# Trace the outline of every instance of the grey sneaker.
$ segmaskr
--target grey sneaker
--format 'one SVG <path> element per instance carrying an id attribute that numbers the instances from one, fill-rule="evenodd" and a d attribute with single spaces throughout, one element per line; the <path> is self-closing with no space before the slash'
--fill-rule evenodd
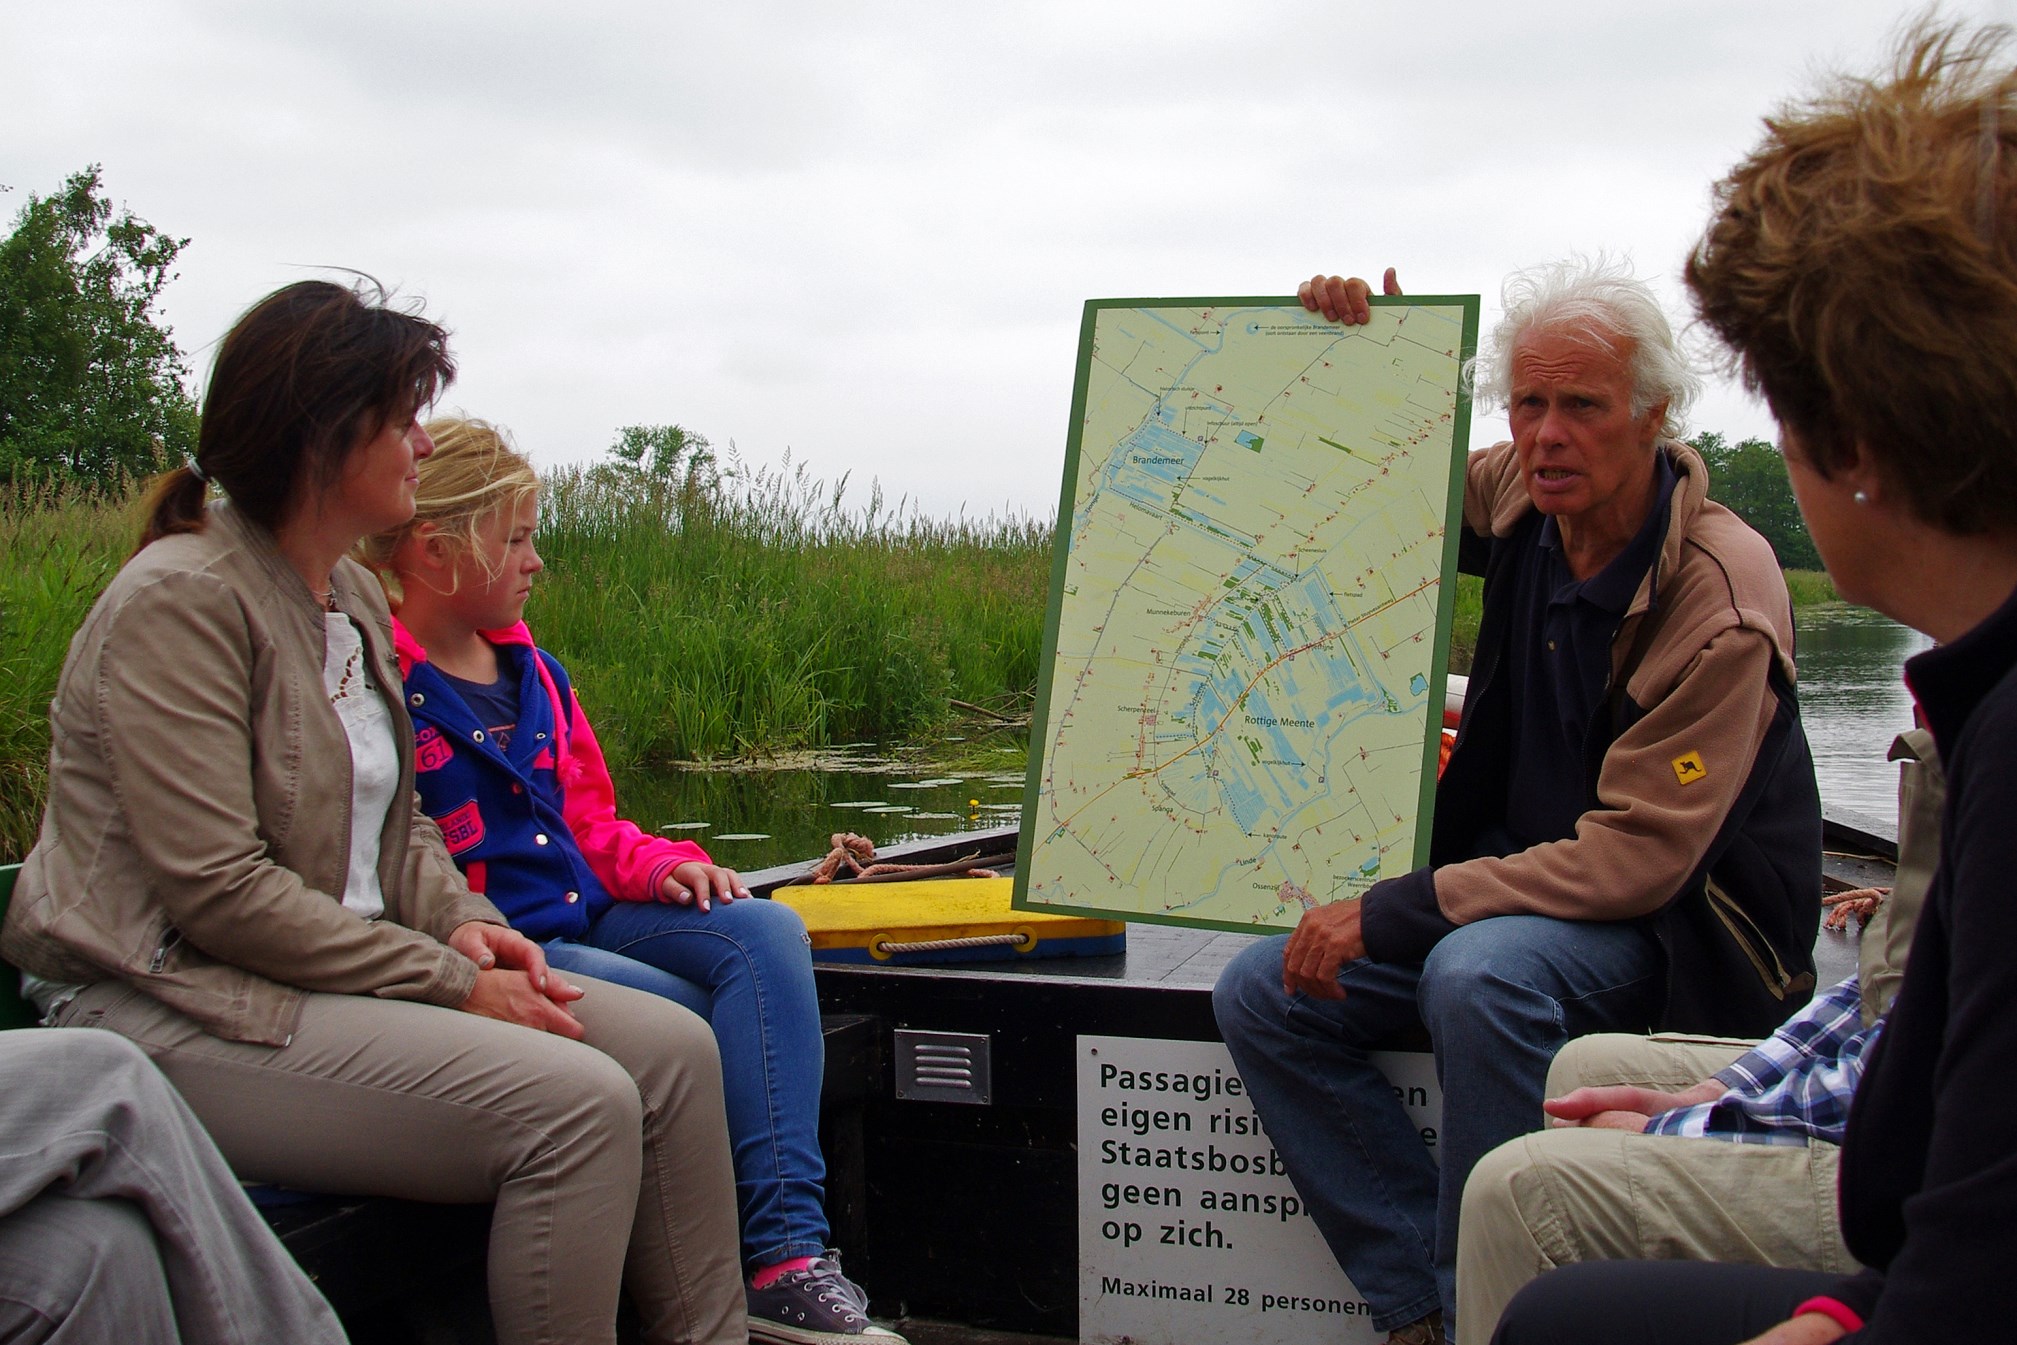
<path id="1" fill-rule="evenodd" d="M 846 1342 L 879 1345 L 907 1345 L 902 1337 L 869 1321 L 866 1294 L 842 1274 L 837 1254 L 829 1253 L 802 1269 L 785 1274 L 765 1289 L 747 1289 L 748 1328 L 751 1341 L 782 1345 L 842 1345 Z"/>

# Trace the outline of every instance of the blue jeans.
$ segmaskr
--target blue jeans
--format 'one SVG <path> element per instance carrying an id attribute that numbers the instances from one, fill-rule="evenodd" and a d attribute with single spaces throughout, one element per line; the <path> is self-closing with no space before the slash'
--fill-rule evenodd
<path id="1" fill-rule="evenodd" d="M 1540 1127 L 1546 1070 L 1553 1056 L 1570 1037 L 1600 1030 L 1644 1030 L 1657 1012 L 1664 961 L 1652 936 L 1634 924 L 1565 921 L 1529 914 L 1484 919 L 1445 936 L 1422 965 L 1353 961 L 1338 973 L 1347 998 L 1331 1002 L 1283 992 L 1283 936 L 1259 941 L 1235 956 L 1213 990 L 1217 1023 L 1267 1130 L 1296 1188 L 1342 1268 L 1372 1308 L 1375 1329 L 1391 1330 L 1439 1308 L 1453 1323 L 1458 1217 L 1463 1186 L 1473 1166 L 1490 1148 Z M 1367 1057 L 1420 1025 L 1430 1030 L 1443 1097 L 1440 1170 L 1389 1084 Z"/>
<path id="2" fill-rule="evenodd" d="M 710 912 L 671 904 L 619 902 L 599 916 L 580 942 L 558 939 L 544 945 L 551 966 L 663 995 L 708 1019 L 719 1046 L 746 1267 L 752 1270 L 825 1250 L 830 1234 L 823 1207 L 824 1165 L 817 1132 L 823 1065 L 823 1043 L 808 938 L 798 914 L 782 904 L 758 898 L 716 904 Z"/>

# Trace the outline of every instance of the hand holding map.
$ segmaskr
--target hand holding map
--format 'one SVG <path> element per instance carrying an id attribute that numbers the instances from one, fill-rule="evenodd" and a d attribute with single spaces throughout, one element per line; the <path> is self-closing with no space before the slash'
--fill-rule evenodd
<path id="1" fill-rule="evenodd" d="M 1306 310 L 1323 313 L 1327 318 L 1349 325 L 1363 325 L 1371 321 L 1370 285 L 1359 277 L 1344 278 L 1319 274 L 1299 286 L 1298 298 Z M 1389 266 L 1383 275 L 1383 291 L 1386 296 L 1397 297 L 1402 294 L 1395 268 Z"/>

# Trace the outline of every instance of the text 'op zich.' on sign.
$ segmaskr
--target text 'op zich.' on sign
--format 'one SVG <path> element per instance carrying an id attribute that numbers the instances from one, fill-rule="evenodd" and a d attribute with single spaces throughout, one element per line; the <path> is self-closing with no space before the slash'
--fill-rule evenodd
<path id="1" fill-rule="evenodd" d="M 1135 1345 L 1374 1345 L 1385 1337 L 1371 1325 L 1370 1308 L 1338 1266 L 1296 1193 L 1225 1048 L 1221 1043 L 1081 1035 L 1077 1063 L 1080 1340 Z M 1396 1052 L 1374 1056 L 1433 1154 L 1436 1150 L 1442 1102 L 1431 1055 Z"/>

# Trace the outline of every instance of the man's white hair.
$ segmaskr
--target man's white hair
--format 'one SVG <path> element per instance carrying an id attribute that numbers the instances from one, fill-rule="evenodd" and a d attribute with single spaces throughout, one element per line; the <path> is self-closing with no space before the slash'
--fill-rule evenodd
<path id="1" fill-rule="evenodd" d="M 1593 258 L 1579 256 L 1518 271 L 1506 279 L 1502 292 L 1504 315 L 1494 328 L 1485 347 L 1467 368 L 1476 398 L 1485 403 L 1510 405 L 1513 355 L 1519 340 L 1530 332 L 1543 331 L 1582 340 L 1601 349 L 1616 349 L 1619 341 L 1629 347 L 1633 414 L 1638 416 L 1664 401 L 1667 406 L 1660 433 L 1674 439 L 1685 431 L 1685 414 L 1702 385 L 1652 289 L 1632 274 L 1629 263 L 1599 255 Z"/>

